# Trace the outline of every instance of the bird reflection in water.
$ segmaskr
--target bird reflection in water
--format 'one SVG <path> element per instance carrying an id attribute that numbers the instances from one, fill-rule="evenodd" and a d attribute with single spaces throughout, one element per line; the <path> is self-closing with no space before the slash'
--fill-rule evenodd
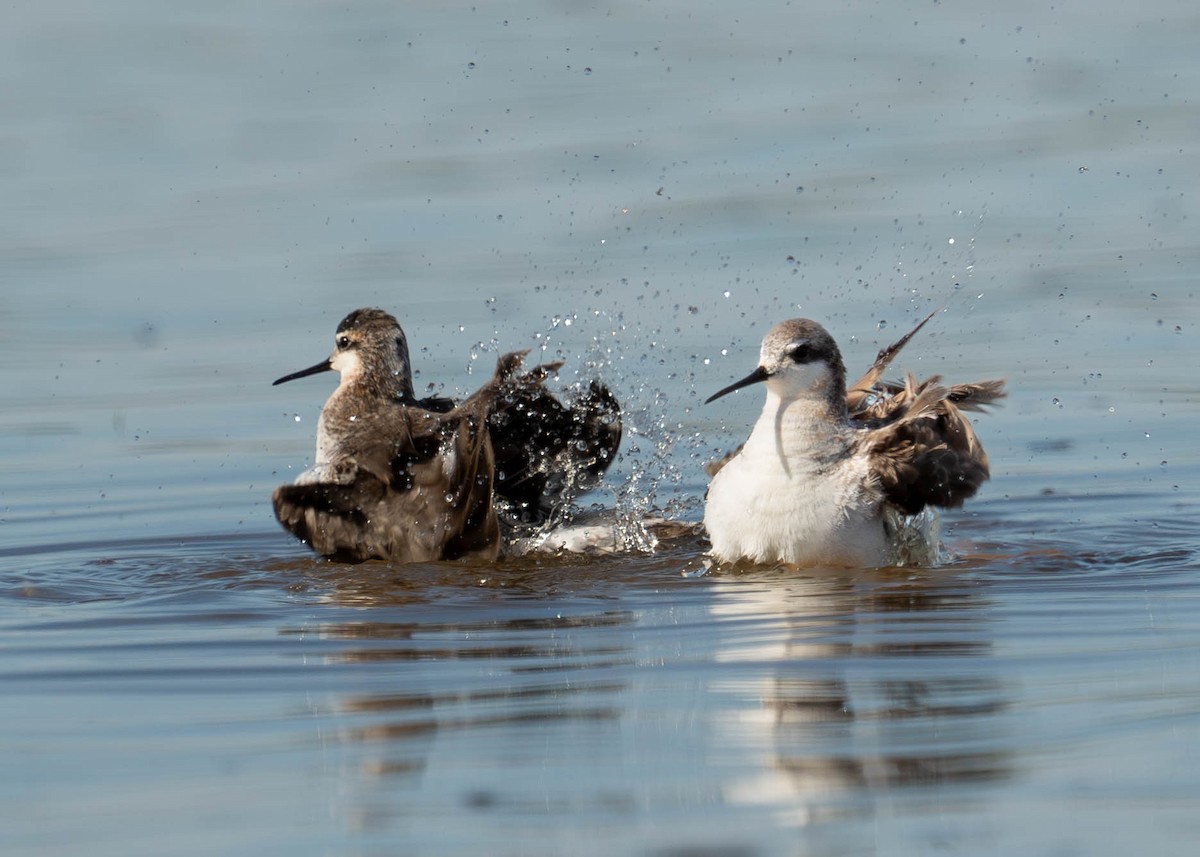
<path id="1" fill-rule="evenodd" d="M 997 739 L 1006 698 L 1005 686 L 988 669 L 992 650 L 986 599 L 948 570 L 813 570 L 805 574 L 766 572 L 723 577 L 712 614 L 722 631 L 717 660 L 757 665 L 757 680 L 726 689 L 746 698 L 746 707 L 727 722 L 728 738 L 764 755 L 761 773 L 731 784 L 726 797 L 735 802 L 771 807 L 788 824 L 809 825 L 845 815 L 871 813 L 879 792 L 922 786 L 996 782 L 1012 777 L 1015 760 Z"/>

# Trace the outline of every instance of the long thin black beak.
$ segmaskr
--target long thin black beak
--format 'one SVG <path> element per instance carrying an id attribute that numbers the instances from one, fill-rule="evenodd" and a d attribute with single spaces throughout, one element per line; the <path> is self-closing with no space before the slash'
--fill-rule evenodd
<path id="1" fill-rule="evenodd" d="M 315 365 L 299 371 L 284 376 L 274 381 L 272 385 L 279 385 L 300 378 L 332 370 L 331 359 L 327 359 Z"/>
<path id="2" fill-rule="evenodd" d="M 730 385 L 709 397 L 705 402 L 705 405 L 727 394 L 752 384 L 765 381 L 771 375 L 767 370 L 760 366 L 744 378 Z"/>

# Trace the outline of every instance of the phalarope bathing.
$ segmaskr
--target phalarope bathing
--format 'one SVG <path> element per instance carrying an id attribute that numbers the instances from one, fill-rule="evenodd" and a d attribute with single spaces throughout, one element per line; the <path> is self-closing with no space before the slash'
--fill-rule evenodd
<path id="1" fill-rule="evenodd" d="M 759 381 L 766 384 L 766 404 L 746 443 L 724 459 L 711 465 L 704 520 L 717 561 L 867 567 L 935 563 L 937 550 L 936 516 L 930 507 L 956 507 L 972 496 L 989 475 L 987 457 L 963 411 L 976 411 L 1004 396 L 1004 381 L 994 380 L 943 388 L 937 375 L 919 383 L 909 373 L 903 385 L 882 383 L 879 378 L 899 350 L 931 318 L 932 313 L 897 343 L 880 351 L 869 371 L 847 391 L 843 360 L 834 339 L 818 322 L 798 318 L 777 324 L 762 341 L 759 366 L 750 375 L 713 395 L 708 402 Z"/>
<path id="2" fill-rule="evenodd" d="M 276 380 L 275 385 L 331 369 L 341 373 L 340 383 L 323 408 L 318 422 L 315 461 L 293 484 L 279 487 L 273 494 L 274 513 L 283 526 L 322 555 L 351 562 L 375 558 L 404 562 L 464 558 L 492 559 L 500 552 L 505 534 L 540 525 L 574 497 L 595 485 L 614 457 L 621 437 L 620 407 L 607 388 L 595 381 L 573 402 L 566 406 L 544 389 L 543 382 L 562 362 L 541 365 L 520 374 L 524 351 L 501 356 L 493 378 L 460 404 L 442 397 L 415 398 L 406 336 L 395 318 L 381 309 L 363 308 L 350 313 L 337 327 L 334 353 L 323 362 Z"/>

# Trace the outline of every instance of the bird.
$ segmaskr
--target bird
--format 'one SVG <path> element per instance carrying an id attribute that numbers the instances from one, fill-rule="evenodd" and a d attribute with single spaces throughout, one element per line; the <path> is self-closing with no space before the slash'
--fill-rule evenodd
<path id="1" fill-rule="evenodd" d="M 460 403 L 439 395 L 418 399 L 414 393 L 407 338 L 396 317 L 379 308 L 360 308 L 348 314 L 336 327 L 334 352 L 325 361 L 275 380 L 276 385 L 327 371 L 338 371 L 341 382 L 324 405 L 318 422 L 314 463 L 292 483 L 275 489 L 272 500 L 279 524 L 324 557 L 349 562 L 381 559 L 400 563 L 459 559 L 489 561 L 500 555 L 506 541 L 546 524 L 578 495 L 595 486 L 615 457 L 621 438 L 621 409 L 612 393 L 596 380 L 572 403 L 563 404 L 544 387 L 544 381 L 562 366 L 561 360 L 522 371 L 526 351 L 502 354 L 490 380 Z"/>
<path id="2" fill-rule="evenodd" d="M 758 382 L 766 385 L 766 403 L 745 444 L 707 468 L 710 477 L 703 520 L 711 545 L 710 554 L 718 563 L 762 565 L 864 567 L 936 564 L 938 552 L 936 508 L 959 508 L 989 476 L 988 458 L 964 412 L 979 411 L 1005 397 L 1003 379 L 943 387 L 939 375 L 919 382 L 908 372 L 903 383 L 882 382 L 883 372 L 908 341 L 937 313 L 936 309 L 893 345 L 881 349 L 869 370 L 848 389 L 842 355 L 832 335 L 816 321 L 797 317 L 775 325 L 763 338 L 758 366 L 750 374 L 707 398 L 706 403 Z"/>

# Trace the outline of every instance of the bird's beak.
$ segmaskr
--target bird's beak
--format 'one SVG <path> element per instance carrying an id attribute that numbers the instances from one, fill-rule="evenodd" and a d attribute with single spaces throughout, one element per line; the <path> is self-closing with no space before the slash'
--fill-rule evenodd
<path id="1" fill-rule="evenodd" d="M 755 383 L 763 382 L 770 377 L 770 373 L 760 365 L 754 371 L 744 378 L 730 385 L 709 397 L 705 402 L 705 404 L 711 403 L 715 400 L 739 389 Z"/>
<path id="2" fill-rule="evenodd" d="M 284 376 L 274 381 L 272 385 L 279 385 L 293 380 L 331 370 L 333 369 L 330 358 L 327 359 L 313 366 Z"/>

